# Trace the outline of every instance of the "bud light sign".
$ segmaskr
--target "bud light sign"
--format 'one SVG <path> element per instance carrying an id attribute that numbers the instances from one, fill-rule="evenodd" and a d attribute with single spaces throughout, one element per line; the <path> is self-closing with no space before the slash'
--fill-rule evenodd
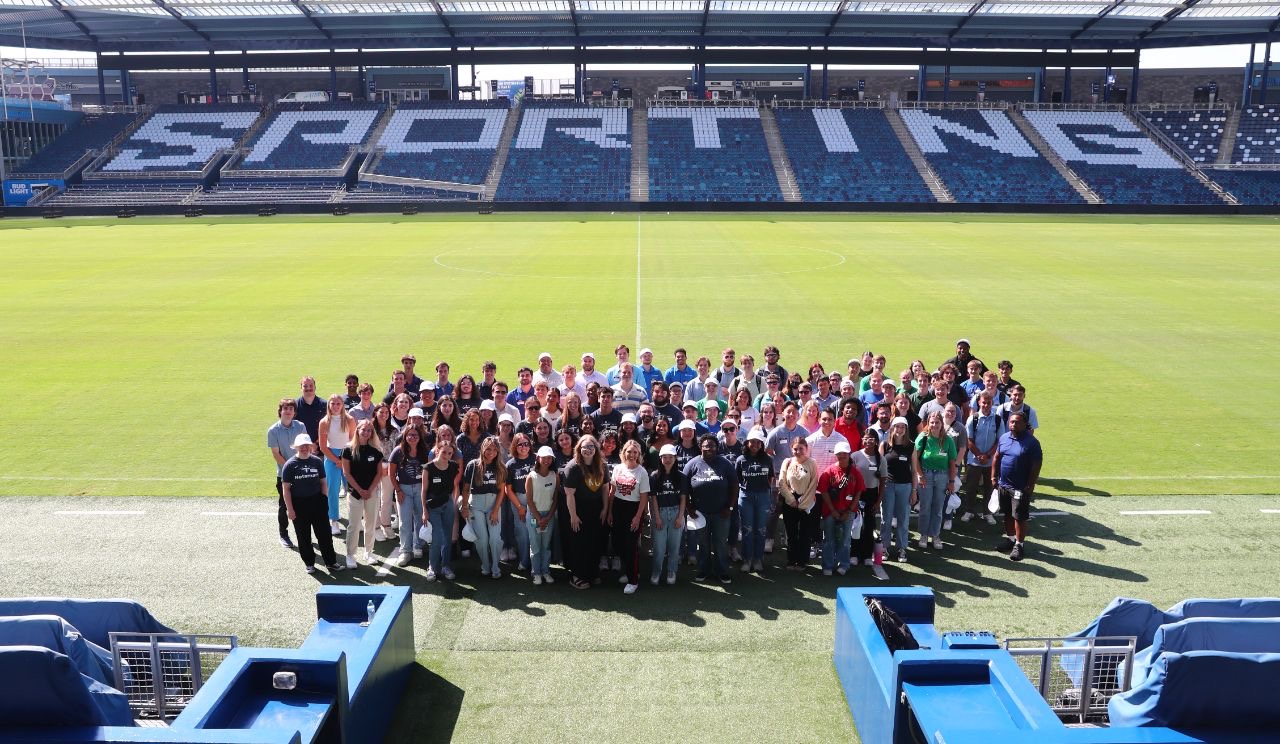
<path id="1" fill-rule="evenodd" d="M 3 201 L 5 206 L 14 207 L 26 206 L 28 202 L 47 186 L 56 186 L 60 188 L 65 186 L 63 181 L 55 179 L 37 181 L 29 180 L 4 180 L 4 197 Z"/>

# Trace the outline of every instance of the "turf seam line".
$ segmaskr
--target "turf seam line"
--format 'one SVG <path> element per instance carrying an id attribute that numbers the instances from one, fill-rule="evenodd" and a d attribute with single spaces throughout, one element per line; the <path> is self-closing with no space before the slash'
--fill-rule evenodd
<path id="1" fill-rule="evenodd" d="M 147 512 L 140 510 L 60 510 L 52 513 L 59 516 L 138 516 L 145 515 Z"/>

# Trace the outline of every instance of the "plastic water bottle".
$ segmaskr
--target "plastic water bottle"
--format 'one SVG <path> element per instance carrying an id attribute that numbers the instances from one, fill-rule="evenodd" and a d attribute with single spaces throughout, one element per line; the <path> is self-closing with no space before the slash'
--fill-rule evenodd
<path id="1" fill-rule="evenodd" d="M 371 624 L 373 620 L 375 612 L 375 606 L 373 601 L 369 600 L 367 604 L 367 623 Z"/>

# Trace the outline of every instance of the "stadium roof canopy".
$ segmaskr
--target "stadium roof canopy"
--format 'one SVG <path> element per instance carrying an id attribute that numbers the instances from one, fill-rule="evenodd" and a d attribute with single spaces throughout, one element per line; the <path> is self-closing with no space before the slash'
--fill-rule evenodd
<path id="1" fill-rule="evenodd" d="M 30 47 L 110 52 L 276 51 L 281 50 L 561 47 L 834 47 L 1066 49 L 1120 49 L 1258 42 L 1280 38 L 1280 0 L 451 0 L 0 0 L 0 45 L 20 46 L 23 32 Z"/>

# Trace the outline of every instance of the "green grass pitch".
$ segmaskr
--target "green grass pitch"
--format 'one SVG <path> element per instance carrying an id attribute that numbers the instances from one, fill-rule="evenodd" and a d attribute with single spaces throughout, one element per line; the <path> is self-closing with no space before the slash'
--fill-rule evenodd
<path id="1" fill-rule="evenodd" d="M 1046 459 L 1040 508 L 1067 512 L 1033 522 L 1033 558 L 1016 567 L 986 548 L 995 534 L 977 525 L 958 530 L 949 553 L 889 568 L 895 582 L 926 584 L 938 590 L 940 627 L 990 629 L 1003 636 L 1070 633 L 1118 594 L 1169 604 L 1187 596 L 1274 594 L 1268 566 L 1276 552 L 1280 470 L 1270 448 L 1280 431 L 1280 394 L 1268 378 L 1280 361 L 1280 225 L 1274 218 L 818 215 L 497 215 L 491 216 L 0 221 L 0 252 L 6 280 L 0 298 L 0 342 L 11 395 L 2 422 L 8 445 L 0 450 L 0 494 L 11 509 L 0 535 L 15 551 L 0 567 L 5 593 L 137 597 L 170 624 L 190 630 L 239 633 L 246 643 L 296 645 L 306 633 L 315 584 L 275 542 L 270 518 L 215 518 L 203 512 L 274 509 L 265 434 L 279 397 L 296 395 L 299 376 L 313 374 L 322 393 L 336 392 L 348 371 L 383 387 L 404 351 L 417 353 L 420 368 L 446 358 L 457 375 L 492 357 L 506 380 L 545 349 L 561 364 L 593 350 L 606 368 L 616 342 L 653 347 L 663 368 L 677 344 L 715 359 L 725 344 L 756 355 L 773 342 L 789 370 L 820 360 L 830 371 L 867 348 L 887 354 L 894 373 L 918 357 L 936 365 L 964 335 L 987 363 L 1010 357 L 1040 416 Z M 677 731 L 700 740 L 830 741 L 851 738 L 852 725 L 830 663 L 834 582 L 774 574 L 721 587 L 642 588 L 639 596 L 483 580 L 466 564 L 457 586 L 426 584 L 416 568 L 394 578 L 413 583 L 421 669 L 392 729 L 398 740 L 494 741 L 549 727 L 564 741 L 657 741 Z M 146 511 L 143 517 L 73 518 L 54 511 L 80 508 Z M 1123 511 L 1180 508 L 1211 510 L 1203 517 L 1149 517 Z M 343 582 L 380 581 L 364 568 Z"/>

